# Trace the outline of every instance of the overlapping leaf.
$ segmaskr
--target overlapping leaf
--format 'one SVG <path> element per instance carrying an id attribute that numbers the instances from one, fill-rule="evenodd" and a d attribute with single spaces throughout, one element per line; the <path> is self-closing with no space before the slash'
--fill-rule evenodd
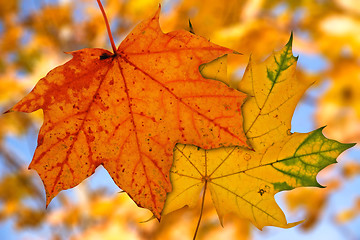
<path id="1" fill-rule="evenodd" d="M 173 192 L 169 194 L 164 210 L 164 215 L 185 205 L 195 206 L 198 200 L 193 196 L 198 196 L 206 183 L 209 190 L 221 222 L 225 214 L 233 212 L 243 218 L 247 218 L 260 229 L 266 226 L 291 227 L 297 224 L 287 224 L 284 214 L 275 201 L 274 196 L 277 192 L 303 186 L 320 186 L 316 180 L 316 176 L 319 171 L 330 164 L 335 163 L 336 156 L 351 146 L 327 139 L 323 136 L 320 129 L 308 134 L 295 134 L 285 137 L 282 142 L 278 142 L 265 151 L 259 153 L 239 147 L 221 148 L 210 150 L 204 150 L 194 146 L 177 144 L 174 155 L 175 161 L 171 173 L 171 180 L 173 184 Z"/>
<path id="2" fill-rule="evenodd" d="M 324 137 L 321 128 L 310 133 L 290 133 L 291 118 L 297 102 L 300 98 L 309 84 L 301 84 L 295 77 L 296 58 L 292 57 L 291 46 L 292 37 L 282 51 L 276 52 L 261 64 L 252 64 L 251 59 L 239 88 L 247 93 L 249 97 L 243 106 L 244 124 L 245 131 L 254 150 L 250 150 L 239 147 L 229 147 L 210 150 L 205 150 L 194 146 L 177 144 L 174 151 L 174 164 L 171 170 L 171 181 L 173 185 L 173 191 L 168 196 L 163 215 L 187 205 L 194 206 L 198 200 L 195 196 L 199 196 L 202 189 L 209 188 L 213 201 L 221 222 L 226 213 L 235 213 L 241 217 L 248 219 L 256 226 L 261 229 L 265 226 L 292 227 L 298 223 L 292 223 L 288 224 L 284 214 L 275 201 L 274 196 L 277 192 L 303 186 L 320 186 L 316 180 L 316 176 L 319 171 L 330 164 L 335 163 L 338 155 L 345 150 L 354 145 L 350 144 L 342 144 Z"/>
<path id="3" fill-rule="evenodd" d="M 206 148 L 234 145 L 245 145 L 245 136 L 242 129 L 241 105 L 245 95 L 230 88 L 218 81 L 204 79 L 199 72 L 200 65 L 232 51 L 211 43 L 205 39 L 191 34 L 185 31 L 177 31 L 164 34 L 159 27 L 159 10 L 154 17 L 138 25 L 119 46 L 116 55 L 102 49 L 85 49 L 72 52 L 73 59 L 49 72 L 47 76 L 39 81 L 31 93 L 14 106 L 11 111 L 31 112 L 40 109 L 44 109 L 44 123 L 39 134 L 38 145 L 29 168 L 34 169 L 38 172 L 44 183 L 47 195 L 47 205 L 59 191 L 73 187 L 92 174 L 99 165 L 104 165 L 117 185 L 129 194 L 138 205 L 149 208 L 159 219 L 167 192 L 171 191 L 169 171 L 172 164 L 173 148 L 176 142 L 196 145 Z"/>
<path id="4" fill-rule="evenodd" d="M 282 141 L 283 138 L 290 134 L 291 128 L 291 119 L 298 102 L 311 83 L 304 82 L 296 78 L 296 66 L 297 58 L 292 55 L 292 34 L 290 40 L 281 51 L 274 53 L 262 63 L 255 63 L 250 59 L 242 80 L 239 84 L 239 90 L 248 94 L 248 98 L 242 109 L 243 113 L 247 115 L 244 118 L 244 130 L 253 148 L 257 151 L 261 151 L 278 141 Z"/>

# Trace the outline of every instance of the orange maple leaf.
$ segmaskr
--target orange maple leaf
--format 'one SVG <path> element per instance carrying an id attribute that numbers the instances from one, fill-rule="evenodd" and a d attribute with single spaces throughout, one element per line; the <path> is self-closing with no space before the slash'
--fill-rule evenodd
<path id="1" fill-rule="evenodd" d="M 171 191 L 169 175 L 173 157 L 173 148 L 176 143 L 193 144 L 205 149 L 234 145 L 246 145 L 242 125 L 241 108 L 245 95 L 228 87 L 219 81 L 204 79 L 199 72 L 199 66 L 220 56 L 234 51 L 209 42 L 205 39 L 185 31 L 176 31 L 165 34 L 161 31 L 159 24 L 160 7 L 154 17 L 138 25 L 120 45 L 115 54 L 103 49 L 87 49 L 71 52 L 73 58 L 65 64 L 54 69 L 38 82 L 34 89 L 9 111 L 32 112 L 39 109 L 44 110 L 44 123 L 40 130 L 37 148 L 29 168 L 37 170 L 46 188 L 47 204 L 62 190 L 74 187 L 92 174 L 99 165 L 103 165 L 118 186 L 129 194 L 138 205 L 150 209 L 159 219 L 167 193 Z"/>

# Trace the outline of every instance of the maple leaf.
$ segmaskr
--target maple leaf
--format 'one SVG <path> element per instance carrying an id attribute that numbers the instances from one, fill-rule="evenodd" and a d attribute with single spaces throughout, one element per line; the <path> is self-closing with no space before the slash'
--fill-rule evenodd
<path id="1" fill-rule="evenodd" d="M 248 98 L 242 108 L 243 113 L 247 115 L 244 118 L 244 130 L 253 148 L 257 151 L 263 150 L 270 146 L 277 141 L 282 141 L 282 139 L 290 134 L 291 128 L 291 120 L 297 104 L 307 89 L 312 83 L 301 81 L 296 78 L 296 66 L 297 58 L 292 55 L 292 44 L 293 36 L 292 33 L 290 39 L 281 51 L 275 52 L 263 62 L 254 64 L 250 56 L 250 59 L 242 80 L 240 81 L 238 89 L 243 92 L 248 93 Z"/>
<path id="2" fill-rule="evenodd" d="M 174 155 L 174 165 L 171 171 L 171 179 L 173 186 L 173 191 L 168 196 L 163 215 L 187 205 L 191 207 L 195 206 L 198 200 L 195 196 L 199 196 L 205 185 L 209 188 L 217 212 L 221 221 L 226 213 L 237 213 L 240 217 L 248 219 L 261 230 L 265 226 L 291 227 L 299 223 L 292 223 L 288 224 L 282 211 L 275 201 L 274 195 L 280 191 L 287 190 L 303 186 L 320 186 L 316 180 L 317 173 L 325 167 L 336 162 L 336 158 L 339 154 L 353 145 L 340 143 L 326 138 L 322 135 L 322 128 L 307 134 L 296 133 L 286 137 L 281 141 L 268 148 L 267 151 L 259 153 L 239 147 L 227 147 L 210 150 L 206 150 L 189 145 L 176 144 Z"/>
<path id="3" fill-rule="evenodd" d="M 218 81 L 204 79 L 199 72 L 199 66 L 218 57 L 234 51 L 214 44 L 203 38 L 181 30 L 164 34 L 159 27 L 160 6 L 154 17 L 139 24 L 125 39 L 118 48 L 115 55 L 104 49 L 87 49 L 71 52 L 73 58 L 65 64 L 54 69 L 38 82 L 33 90 L 9 111 L 32 112 L 42 108 L 44 112 L 44 123 L 39 132 L 38 145 L 29 168 L 34 169 L 38 172 L 45 186 L 48 205 L 58 192 L 75 186 L 92 174 L 99 165 L 103 165 L 117 185 L 129 194 L 138 205 L 150 209 L 159 219 L 167 193 L 171 191 L 169 176 L 175 143 L 193 144 L 206 148 L 235 145 L 246 145 L 246 139 L 242 127 L 241 105 L 246 96 Z"/>
<path id="4" fill-rule="evenodd" d="M 186 205 L 194 207 L 199 199 L 193 197 L 198 196 L 204 188 L 203 198 L 204 202 L 206 189 L 210 188 L 210 193 L 221 222 L 226 214 L 231 212 L 249 220 L 261 230 L 264 226 L 274 226 L 286 228 L 294 226 L 300 222 L 287 223 L 285 215 L 275 201 L 274 196 L 278 192 L 304 186 L 322 187 L 316 180 L 317 173 L 325 167 L 336 162 L 337 156 L 355 144 L 343 144 L 336 141 L 327 139 L 322 133 L 322 127 L 310 133 L 290 133 L 292 115 L 296 105 L 309 84 L 299 82 L 295 77 L 296 58 L 292 54 L 291 48 L 293 36 L 281 51 L 273 53 L 264 63 L 254 64 L 250 61 L 239 88 L 250 95 L 242 107 L 244 119 L 244 129 L 254 150 L 246 149 L 242 147 L 226 147 L 210 150 L 206 150 L 190 145 L 176 144 L 174 152 L 174 164 L 171 170 L 171 181 L 173 185 L 173 191 L 169 194 L 162 214 L 167 214 Z"/>

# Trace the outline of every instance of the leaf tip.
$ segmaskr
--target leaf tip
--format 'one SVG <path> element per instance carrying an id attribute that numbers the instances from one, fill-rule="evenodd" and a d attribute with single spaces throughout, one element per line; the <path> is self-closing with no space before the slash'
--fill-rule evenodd
<path id="1" fill-rule="evenodd" d="M 325 127 L 327 127 L 327 125 L 325 125 L 319 128 L 317 129 L 322 132 Z"/>
<path id="2" fill-rule="evenodd" d="M 159 3 L 158 8 L 153 18 L 155 19 L 159 19 L 160 14 L 161 10 L 161 6 L 162 8 L 161 3 Z"/>
<path id="3" fill-rule="evenodd" d="M 235 50 L 232 52 L 234 54 L 243 55 L 243 54 Z"/>
<path id="4" fill-rule="evenodd" d="M 10 113 L 15 111 L 11 108 L 11 109 L 8 110 L 2 113 L 3 114 L 5 114 Z"/>
<path id="5" fill-rule="evenodd" d="M 54 197 L 51 197 L 49 193 L 46 193 L 46 203 L 45 208 L 48 209 L 48 207 L 53 198 Z"/>
<path id="6" fill-rule="evenodd" d="M 224 228 L 224 217 L 222 214 L 221 217 L 219 213 L 218 212 L 218 216 L 221 227 Z"/>
<path id="7" fill-rule="evenodd" d="M 316 187 L 322 189 L 327 188 L 327 186 L 322 185 L 318 182 L 316 180 L 316 182 L 313 187 Z"/>
<path id="8" fill-rule="evenodd" d="M 347 145 L 347 149 L 348 149 L 355 146 L 357 143 L 348 143 L 344 145 Z"/>
<path id="9" fill-rule="evenodd" d="M 249 66 L 252 60 L 252 52 L 249 56 L 248 64 Z"/>
<path id="10" fill-rule="evenodd" d="M 288 223 L 286 227 L 284 228 L 291 228 L 296 226 L 304 222 L 306 220 L 303 220 L 295 222 L 291 223 Z"/>
<path id="11" fill-rule="evenodd" d="M 248 151 L 249 150 L 253 152 L 256 152 L 254 148 L 249 145 Z"/>
<path id="12" fill-rule="evenodd" d="M 193 34 L 195 34 L 192 23 L 191 22 L 190 17 L 188 21 L 189 25 L 189 32 Z"/>
<path id="13" fill-rule="evenodd" d="M 80 50 L 76 50 L 78 51 L 74 51 L 66 52 L 64 50 L 64 53 L 73 56 L 71 57 L 76 57 L 74 56 L 80 52 L 82 51 Z"/>
<path id="14" fill-rule="evenodd" d="M 355 146 L 357 143 L 341 143 L 339 141 L 339 145 L 340 144 L 343 146 L 343 151 L 344 151 Z M 316 130 L 314 131 L 318 131 L 322 133 L 321 134 L 325 137 L 323 133 L 323 129 L 328 126 L 326 125 L 324 126 L 323 126 L 319 128 Z"/>
<path id="15" fill-rule="evenodd" d="M 146 223 L 154 219 L 157 219 L 155 216 L 156 215 L 152 215 L 149 219 L 142 221 L 138 222 L 141 223 Z M 159 220 L 160 219 L 158 219 L 158 220 Z"/>
<path id="16" fill-rule="evenodd" d="M 355 146 L 357 143 L 341 143 L 341 144 L 343 148 L 342 152 L 340 154 L 345 151 Z"/>
<path id="17" fill-rule="evenodd" d="M 291 48 L 292 47 L 293 39 L 293 31 L 291 31 L 290 37 L 286 45 L 287 46 Z"/>
<path id="18" fill-rule="evenodd" d="M 255 225 L 259 230 L 263 231 L 263 228 L 266 227 L 270 226 L 274 226 L 286 229 L 292 228 L 304 222 L 306 220 L 303 220 L 299 221 L 290 223 L 284 222 L 280 225 L 266 225 L 262 226 L 258 225 L 255 224 Z"/>

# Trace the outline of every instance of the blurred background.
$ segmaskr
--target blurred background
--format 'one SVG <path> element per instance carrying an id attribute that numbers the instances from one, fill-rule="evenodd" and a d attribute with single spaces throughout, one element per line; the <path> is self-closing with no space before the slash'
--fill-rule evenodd
<path id="1" fill-rule="evenodd" d="M 315 81 L 298 105 L 292 123 L 292 132 L 307 132 L 326 125 L 324 132 L 325 136 L 345 143 L 360 142 L 360 0 L 354 0 L 231 0 L 225 1 L 197 0 L 102 0 L 117 44 L 142 20 L 152 16 L 158 8 L 159 1 L 162 5 L 160 23 L 164 32 L 181 29 L 189 29 L 188 22 L 190 18 L 196 34 L 203 36 L 215 43 L 237 50 L 243 54 L 228 57 L 228 75 L 233 87 L 241 78 L 250 55 L 257 61 L 263 60 L 275 50 L 281 49 L 287 42 L 292 30 L 294 34 L 293 50 L 295 56 L 299 55 L 297 78 L 301 81 Z M 125 193 L 121 193 L 105 170 L 100 166 L 95 174 L 75 188 L 60 193 L 45 211 L 45 193 L 41 180 L 34 170 L 26 170 L 35 151 L 38 131 L 42 123 L 42 111 L 29 114 L 13 113 L 0 116 L 0 239 L 192 239 L 201 208 L 183 209 L 167 216 L 159 223 L 155 220 L 143 223 L 152 216 L 149 211 L 137 207 Z M 29 92 L 39 79 L 53 68 L 70 60 L 66 52 L 88 47 L 111 49 L 102 16 L 95 0 L 0 0 L 0 112 L 4 112 Z M 360 148 L 356 146 L 340 156 L 337 164 L 328 167 L 318 174 L 318 181 L 327 187 L 322 189 L 312 188 L 301 188 L 277 194 L 276 199 L 290 222 L 306 219 L 304 223 L 292 229 L 266 227 L 260 231 L 247 222 L 232 216 L 227 217 L 223 229 L 220 224 L 210 198 L 206 199 L 203 218 L 197 239 L 351 239 L 360 239 Z"/>

